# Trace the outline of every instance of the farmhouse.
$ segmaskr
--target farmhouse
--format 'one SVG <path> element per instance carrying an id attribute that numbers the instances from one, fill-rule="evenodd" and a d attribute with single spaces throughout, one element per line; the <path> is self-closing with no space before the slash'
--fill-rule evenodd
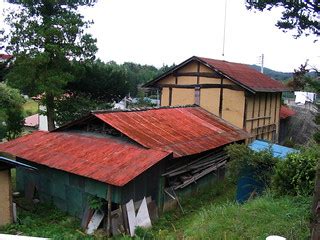
<path id="1" fill-rule="evenodd" d="M 223 174 L 223 170 L 227 157 L 223 150 L 224 146 L 236 142 L 242 142 L 250 136 L 247 132 L 228 123 L 220 118 L 197 106 L 187 106 L 183 107 L 165 107 L 139 110 L 123 111 L 103 111 L 93 112 L 80 119 L 65 125 L 51 132 L 38 131 L 6 143 L 0 144 L 0 151 L 15 155 L 18 160 L 39 168 L 37 172 L 31 173 L 17 168 L 17 188 L 21 191 L 30 190 L 30 186 L 34 186 L 34 191 L 42 201 L 51 201 L 61 209 L 77 217 L 81 217 L 88 203 L 88 197 L 93 196 L 112 201 L 112 208 L 117 209 L 119 205 L 124 204 L 131 200 L 137 201 L 150 196 L 160 211 L 166 208 L 171 195 L 191 192 L 196 188 L 214 181 L 219 174 Z"/>
<path id="2" fill-rule="evenodd" d="M 277 142 L 279 133 L 279 114 L 281 102 L 281 93 L 287 90 L 281 82 L 272 79 L 247 65 L 212 59 L 193 56 L 157 78 L 144 85 L 147 88 L 158 88 L 161 92 L 161 106 L 172 106 L 190 104 L 196 104 L 240 128 L 242 128 L 252 134 L 252 139 L 262 139 Z"/>

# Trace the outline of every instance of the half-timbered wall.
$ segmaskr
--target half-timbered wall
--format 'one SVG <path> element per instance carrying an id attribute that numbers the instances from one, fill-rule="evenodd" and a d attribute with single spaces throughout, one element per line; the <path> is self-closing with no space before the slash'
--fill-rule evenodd
<path id="1" fill-rule="evenodd" d="M 249 132 L 253 134 L 255 138 L 270 140 L 270 141 L 277 142 L 278 138 L 279 128 L 279 115 L 281 100 L 281 93 L 258 93 L 256 94 L 247 95 L 246 100 L 246 108 L 245 121 L 244 128 Z"/>
<path id="2" fill-rule="evenodd" d="M 191 62 L 159 82 L 161 89 L 161 106 L 172 106 L 196 104 L 210 112 L 222 118 L 240 128 L 244 128 L 249 132 L 253 134 L 254 138 L 264 139 L 276 142 L 278 138 L 279 120 L 279 116 L 281 93 L 258 93 L 254 94 L 250 93 L 240 86 L 216 73 L 206 66 L 196 62 Z"/>

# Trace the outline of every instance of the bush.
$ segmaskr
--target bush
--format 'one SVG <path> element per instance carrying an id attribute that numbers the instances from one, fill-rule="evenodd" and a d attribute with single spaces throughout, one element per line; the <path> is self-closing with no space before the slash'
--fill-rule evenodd
<path id="1" fill-rule="evenodd" d="M 272 153 L 271 148 L 269 149 L 257 152 L 252 150 L 247 146 L 243 144 L 233 144 L 226 147 L 227 152 L 230 158 L 230 160 L 227 165 L 227 173 L 229 177 L 230 177 L 232 181 L 237 181 L 246 171 L 250 171 L 254 175 L 251 177 L 267 186 L 269 186 L 271 182 L 271 177 L 274 172 L 274 168 L 278 158 L 273 157 Z"/>
<path id="2" fill-rule="evenodd" d="M 275 170 L 275 174 L 272 180 L 272 187 L 275 192 L 280 195 L 310 195 L 313 193 L 314 187 L 315 174 L 318 161 L 320 155 L 320 151 L 319 146 L 315 145 L 307 148 L 302 149 L 300 153 L 293 153 L 288 155 L 286 159 L 277 163 Z"/>

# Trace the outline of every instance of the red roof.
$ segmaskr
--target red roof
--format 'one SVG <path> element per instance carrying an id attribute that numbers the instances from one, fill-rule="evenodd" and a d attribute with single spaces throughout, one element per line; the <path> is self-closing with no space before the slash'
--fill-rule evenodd
<path id="1" fill-rule="evenodd" d="M 205 65 L 214 71 L 219 73 L 221 75 L 248 90 L 252 92 L 279 92 L 288 91 L 289 89 L 283 85 L 280 81 L 275 80 L 245 64 L 236 63 L 199 57 L 193 56 L 155 79 L 145 84 L 144 87 L 152 87 L 159 81 L 178 70 L 180 68 L 184 66 L 193 61 L 199 62 Z"/>
<path id="2" fill-rule="evenodd" d="M 282 105 L 280 109 L 280 119 L 285 119 L 296 114 L 296 112 L 292 109 L 286 106 Z"/>
<path id="3" fill-rule="evenodd" d="M 275 80 L 245 64 L 236 63 L 219 60 L 217 60 L 206 58 L 198 58 L 200 59 L 211 67 L 223 73 L 241 85 L 243 85 L 257 92 L 275 92 L 288 91 L 288 88 L 283 85 L 280 81 Z"/>
<path id="4" fill-rule="evenodd" d="M 7 60 L 11 59 L 13 56 L 12 55 L 4 54 L 0 54 L 0 59 Z"/>
<path id="5" fill-rule="evenodd" d="M 164 151 L 173 152 L 174 157 L 178 157 L 195 154 L 216 148 L 230 143 L 248 138 L 249 134 L 243 130 L 236 127 L 199 107 L 176 107 L 174 108 L 163 108 L 135 111 L 112 112 L 100 113 L 94 113 L 94 115 L 120 132 L 145 147 Z"/>
<path id="6" fill-rule="evenodd" d="M 46 132 L 38 131 L 33 133 L 19 138 L 12 141 L 0 144 L 0 152 L 2 151 L 25 159 L 32 162 L 97 180 L 106 183 L 117 186 L 123 186 L 140 174 L 170 154 L 162 151 L 147 149 L 122 141 L 106 137 L 87 136 L 75 133 L 63 132 Z"/>
<path id="7" fill-rule="evenodd" d="M 30 127 L 37 127 L 39 124 L 39 114 L 36 114 L 26 117 L 24 121 L 25 121 L 24 125 Z"/>

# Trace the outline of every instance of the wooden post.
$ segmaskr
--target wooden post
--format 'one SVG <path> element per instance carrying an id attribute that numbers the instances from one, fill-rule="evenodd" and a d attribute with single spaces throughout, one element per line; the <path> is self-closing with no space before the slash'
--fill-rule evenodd
<path id="1" fill-rule="evenodd" d="M 107 235 L 109 238 L 112 234 L 111 229 L 111 212 L 112 202 L 111 202 L 112 200 L 111 185 L 108 185 L 107 198 L 107 203 L 108 201 L 107 206 Z"/>

